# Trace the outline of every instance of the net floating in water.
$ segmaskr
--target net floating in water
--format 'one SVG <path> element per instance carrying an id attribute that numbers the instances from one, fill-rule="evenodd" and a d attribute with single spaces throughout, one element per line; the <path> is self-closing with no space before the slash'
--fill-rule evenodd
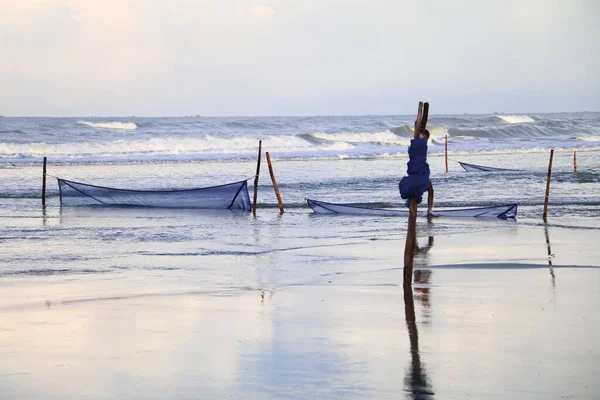
<path id="1" fill-rule="evenodd" d="M 520 171 L 522 170 L 515 169 L 511 169 L 494 167 L 471 164 L 459 161 L 458 163 L 460 164 L 465 171 L 472 172 L 486 172 L 507 171 Z"/>
<path id="2" fill-rule="evenodd" d="M 373 208 L 348 204 L 331 203 L 309 199 L 306 199 L 309 206 L 315 214 L 322 214 L 335 215 L 333 214 L 346 215 L 380 216 L 399 217 L 408 217 L 410 211 L 406 210 Z M 493 206 L 457 209 L 434 210 L 430 217 L 440 217 L 463 218 L 467 217 L 482 218 L 497 218 L 501 219 L 516 218 L 517 214 L 518 205 L 516 203 Z M 424 217 L 428 216 L 427 212 L 419 212 L 418 215 Z"/>
<path id="3" fill-rule="evenodd" d="M 200 188 L 176 190 L 132 190 L 98 186 L 57 178 L 59 187 L 61 206 L 84 206 L 97 205 L 120 206 L 174 208 L 221 209 L 248 211 L 252 210 L 246 180 L 217 186 Z"/>

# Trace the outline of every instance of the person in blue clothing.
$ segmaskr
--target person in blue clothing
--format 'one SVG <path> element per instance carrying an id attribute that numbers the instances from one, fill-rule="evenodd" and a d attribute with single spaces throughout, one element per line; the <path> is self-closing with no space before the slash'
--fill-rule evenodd
<path id="1" fill-rule="evenodd" d="M 428 194 L 427 202 L 428 206 L 428 213 L 429 215 L 433 214 L 432 210 L 434 199 L 434 189 L 430 179 L 429 181 L 427 190 Z M 427 129 L 423 130 L 420 136 L 428 142 L 430 137 L 430 133 Z"/>
<path id="2" fill-rule="evenodd" d="M 400 180 L 399 185 L 399 189 L 401 198 L 406 200 L 405 205 L 408 207 L 412 198 L 416 199 L 417 204 L 421 203 L 424 192 L 428 191 L 428 214 L 432 214 L 433 200 L 433 186 L 430 180 L 430 170 L 427 161 L 427 142 L 430 136 L 428 130 L 422 130 L 416 139 L 412 139 L 408 150 L 409 160 L 407 164 L 407 175 Z"/>

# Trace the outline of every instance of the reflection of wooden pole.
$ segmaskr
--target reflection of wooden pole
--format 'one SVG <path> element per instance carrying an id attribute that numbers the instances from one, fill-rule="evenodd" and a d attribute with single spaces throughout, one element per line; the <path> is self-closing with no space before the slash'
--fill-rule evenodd
<path id="1" fill-rule="evenodd" d="M 262 145 L 262 141 L 259 141 L 258 157 L 256 173 L 254 183 L 253 204 L 253 214 L 256 214 L 257 194 L 257 190 L 259 177 L 260 169 L 261 157 Z"/>
<path id="2" fill-rule="evenodd" d="M 574 150 L 574 172 L 577 172 L 577 152 L 578 151 Z"/>
<path id="3" fill-rule="evenodd" d="M 47 157 L 44 157 L 43 160 L 43 170 L 42 189 L 42 205 L 45 206 L 46 202 L 46 179 L 47 161 Z"/>
<path id="4" fill-rule="evenodd" d="M 448 173 L 448 135 L 445 135 L 445 165 L 446 173 Z"/>
<path id="5" fill-rule="evenodd" d="M 410 199 L 410 202 L 407 235 L 405 247 L 404 260 L 403 285 L 405 288 L 412 287 L 414 254 L 416 238 L 417 201 L 414 197 Z M 425 129 L 428 117 L 429 104 L 420 102 L 419 103 L 417 118 L 415 122 L 414 139 L 418 139 L 420 137 L 420 133 Z"/>
<path id="6" fill-rule="evenodd" d="M 405 318 L 409 336 L 411 357 L 410 366 L 406 374 L 405 381 L 405 390 L 411 394 L 410 398 L 421 399 L 426 399 L 433 398 L 434 394 L 426 372 L 427 371 L 420 358 L 418 330 L 415 315 L 413 295 L 411 286 L 404 289 L 405 313 Z"/>
<path id="7" fill-rule="evenodd" d="M 278 202 L 280 211 L 280 215 L 284 213 L 284 210 L 282 201 L 278 187 L 274 174 L 271 161 L 269 152 L 266 152 L 266 157 L 270 174 L 274 189 Z"/>
<path id="8" fill-rule="evenodd" d="M 551 265 L 552 265 L 552 259 L 551 261 L 552 255 L 550 240 L 547 225 L 545 225 L 545 235 L 547 247 L 548 259 L 548 264 Z"/>
<path id="9" fill-rule="evenodd" d="M 554 272 L 552 266 L 552 259 L 553 255 L 552 254 L 550 240 L 548 231 L 548 227 L 549 226 L 545 225 L 545 234 L 547 247 L 548 255 L 548 263 L 551 267 L 549 268 L 552 281 L 552 286 L 555 287 L 555 277 Z"/>
<path id="10" fill-rule="evenodd" d="M 553 157 L 554 153 L 554 149 L 551 149 L 549 164 L 548 170 L 547 181 L 545 197 L 543 215 L 543 219 L 546 220 L 547 216 L 548 203 L 549 199 L 550 186 L 551 176 Z"/>

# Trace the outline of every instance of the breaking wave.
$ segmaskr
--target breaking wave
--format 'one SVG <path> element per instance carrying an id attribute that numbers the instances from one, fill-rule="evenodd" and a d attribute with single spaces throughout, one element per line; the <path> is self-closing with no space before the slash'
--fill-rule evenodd
<path id="1" fill-rule="evenodd" d="M 367 133 L 354 133 L 350 132 L 346 133 L 313 133 L 306 136 L 321 140 L 322 141 L 331 142 L 364 143 L 388 144 L 391 145 L 409 145 L 410 141 L 397 135 L 390 131 L 381 131 L 383 132 Z"/>
<path id="2" fill-rule="evenodd" d="M 534 119 L 528 116 L 524 115 L 496 115 L 496 117 L 506 123 L 512 124 L 523 123 L 531 123 L 535 122 Z"/>
<path id="3" fill-rule="evenodd" d="M 590 142 L 600 142 L 600 136 L 581 136 L 576 138 L 578 139 L 578 140 Z"/>
<path id="4" fill-rule="evenodd" d="M 81 121 L 77 121 L 77 124 L 102 129 L 130 130 L 134 130 L 138 127 L 134 122 L 97 122 Z"/>

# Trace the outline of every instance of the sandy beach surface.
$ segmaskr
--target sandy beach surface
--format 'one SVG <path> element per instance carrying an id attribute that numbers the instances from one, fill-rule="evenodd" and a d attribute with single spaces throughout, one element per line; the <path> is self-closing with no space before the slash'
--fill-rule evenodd
<path id="1" fill-rule="evenodd" d="M 157 237 L 148 245 L 121 240 L 82 242 L 77 233 L 80 226 L 140 228 L 140 215 L 126 209 L 98 214 L 51 212 L 42 219 L 4 219 L 28 233 L 0 246 L 3 256 L 22 257 L 9 263 L 24 265 L 29 257 L 48 260 L 48 269 L 25 279 L 19 274 L 3 274 L 0 289 L 0 397 L 8 399 L 183 399 L 226 398 L 255 399 L 277 398 L 554 399 L 597 399 L 600 395 L 600 316 L 596 310 L 600 302 L 599 229 L 572 229 L 559 223 L 542 224 L 501 221 L 471 225 L 470 231 L 452 228 L 462 221 L 420 222 L 413 296 L 405 297 L 402 288 L 402 257 L 406 220 L 348 223 L 348 217 L 317 217 L 298 211 L 278 216 L 271 210 L 260 211 L 257 218 L 232 216 L 248 222 L 230 238 L 236 251 L 226 252 L 206 240 L 163 243 Z M 63 274 L 52 269 L 53 252 L 71 255 L 73 261 L 60 261 L 70 272 Z M 52 232 L 68 228 L 73 235 L 67 243 L 63 233 L 53 238 Z M 214 227 L 216 218 L 227 221 L 228 217 L 204 215 Z M 307 220 L 304 231 L 288 221 Z M 174 234 L 168 226 L 164 234 Z"/>

